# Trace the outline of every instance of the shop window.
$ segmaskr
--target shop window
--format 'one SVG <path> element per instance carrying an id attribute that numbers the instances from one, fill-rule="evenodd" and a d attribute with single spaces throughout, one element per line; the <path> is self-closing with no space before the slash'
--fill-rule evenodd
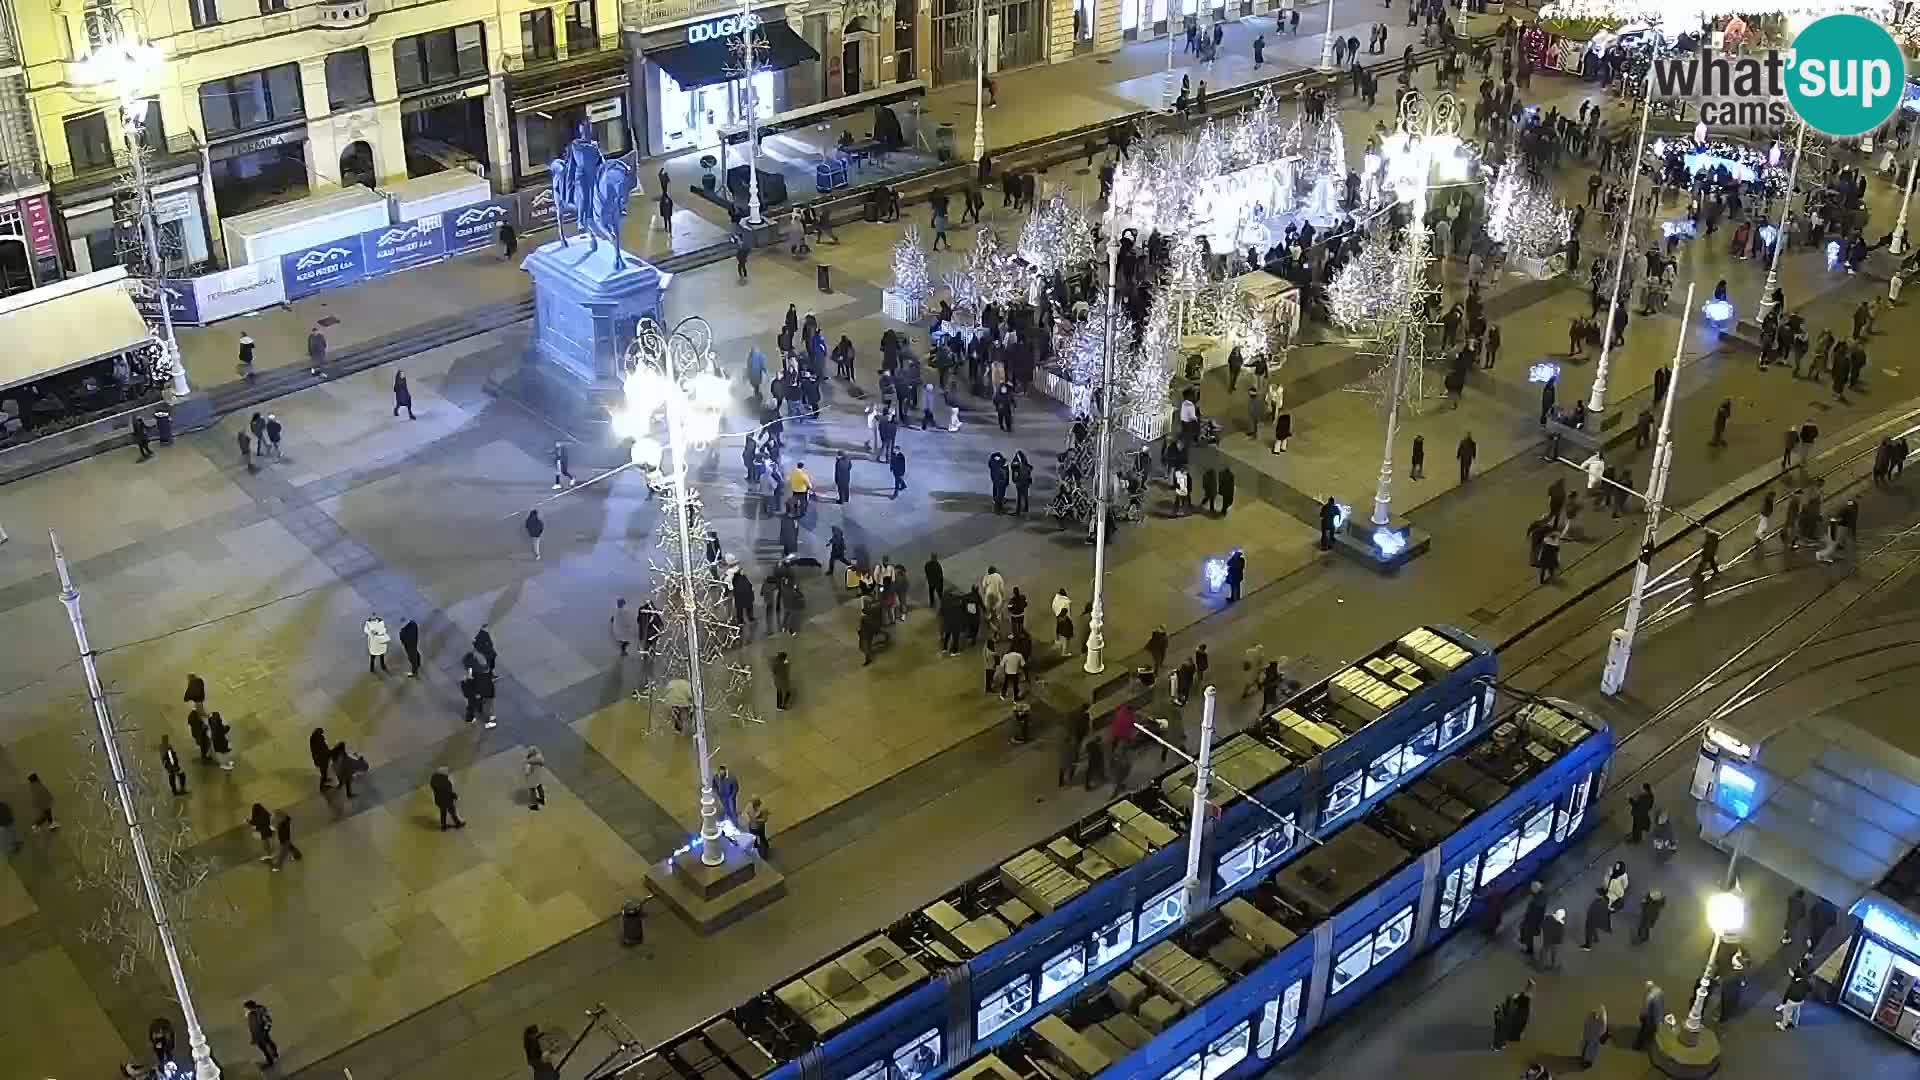
<path id="1" fill-rule="evenodd" d="M 301 118 L 305 115 L 298 64 L 286 64 L 272 68 L 202 83 L 198 91 L 206 134 L 215 137 Z"/>
<path id="2" fill-rule="evenodd" d="M 1336 994 L 1368 971 L 1371 965 L 1373 938 L 1368 934 L 1347 948 L 1337 959 L 1331 977 L 1331 993 Z"/>
<path id="3" fill-rule="evenodd" d="M 1123 913 L 1096 933 L 1092 942 L 1092 968 L 1097 970 L 1116 960 L 1127 952 L 1133 945 L 1133 920 L 1130 914 Z"/>
<path id="4" fill-rule="evenodd" d="M 1546 806 L 1538 809 L 1524 819 L 1518 846 L 1518 856 L 1523 858 L 1546 842 L 1551 834 L 1554 812 L 1554 807 Z"/>
<path id="5" fill-rule="evenodd" d="M 1438 723 L 1422 728 L 1406 745 L 1402 764 L 1403 772 L 1410 772 L 1422 765 L 1437 753 L 1438 739 Z"/>
<path id="6" fill-rule="evenodd" d="M 1436 916 L 1437 925 L 1441 928 L 1449 928 L 1454 922 L 1461 875 L 1461 871 L 1457 868 L 1447 874 L 1443 883 Z"/>
<path id="7" fill-rule="evenodd" d="M 1162 1080 L 1200 1080 L 1201 1062 L 1201 1055 L 1196 1053 L 1169 1072 L 1163 1076 Z"/>
<path id="8" fill-rule="evenodd" d="M 1377 965 L 1406 945 L 1410 939 L 1414 909 L 1410 904 L 1390 918 L 1375 934 L 1372 962 Z"/>
<path id="9" fill-rule="evenodd" d="M 330 53 L 325 59 L 325 71 L 330 110 L 338 111 L 371 103 L 374 99 L 371 83 L 369 54 L 365 48 Z"/>
<path id="10" fill-rule="evenodd" d="M 1185 914 L 1186 902 L 1184 883 L 1177 883 L 1147 902 L 1140 911 L 1135 937 L 1138 942 L 1145 942 L 1157 934 L 1178 924 Z"/>
<path id="11" fill-rule="evenodd" d="M 1206 1053 L 1201 1080 L 1216 1080 L 1248 1057 L 1251 1043 L 1251 1021 L 1242 1021 L 1220 1038 L 1209 1044 Z"/>
<path id="12" fill-rule="evenodd" d="M 1516 861 L 1519 830 L 1513 830 L 1503 836 L 1486 850 L 1479 880 L 1481 885 L 1485 885 L 1496 879 Z"/>
<path id="13" fill-rule="evenodd" d="M 448 29 L 397 39 L 393 46 L 397 87 L 403 92 L 487 74 L 483 25 L 476 22 Z"/>
<path id="14" fill-rule="evenodd" d="M 916 1080 L 938 1067 L 941 1054 L 941 1035 L 937 1028 L 925 1032 L 911 1042 L 897 1050 L 892 1054 L 897 1080 Z"/>
<path id="15" fill-rule="evenodd" d="M 1322 828 L 1356 808 L 1361 803 L 1363 787 L 1363 772 L 1357 771 L 1334 782 L 1327 795 L 1323 798 L 1320 824 Z"/>
<path id="16" fill-rule="evenodd" d="M 167 150 L 167 140 L 159 102 L 157 98 L 146 99 L 144 112 L 138 123 L 137 131 L 140 145 L 151 153 L 164 154 Z"/>
<path id="17" fill-rule="evenodd" d="M 528 61 L 547 61 L 556 58 L 556 49 L 552 13 L 550 9 L 542 8 L 520 14 L 520 29 L 523 58 Z"/>
<path id="18" fill-rule="evenodd" d="M 76 170 L 110 167 L 114 165 L 113 142 L 105 112 L 97 112 L 69 118 L 64 121 L 65 136 L 71 161 Z"/>
<path id="19" fill-rule="evenodd" d="M 1370 798 L 1387 789 L 1399 777 L 1403 768 L 1402 761 L 1403 755 L 1401 747 L 1395 747 L 1373 761 L 1366 770 L 1365 797 Z"/>
<path id="20" fill-rule="evenodd" d="M 591 52 L 599 48 L 597 21 L 593 0 L 575 0 L 567 6 L 565 30 L 569 53 Z"/>
<path id="21" fill-rule="evenodd" d="M 1440 722 L 1439 737 L 1439 747 L 1443 749 L 1451 745 L 1473 729 L 1478 701 L 1471 698 L 1445 714 Z"/>
<path id="22" fill-rule="evenodd" d="M 1004 987 L 983 1001 L 977 1012 L 976 1039 L 985 1039 L 1031 1010 L 1034 1004 L 1034 978 L 1029 975 L 1020 978 Z"/>
<path id="23" fill-rule="evenodd" d="M 918 77 L 912 45 L 914 39 L 917 11 L 915 0 L 896 0 L 894 14 L 896 51 L 894 55 L 894 79 L 899 80 L 909 80 Z"/>
<path id="24" fill-rule="evenodd" d="M 1040 999 L 1044 1003 L 1076 984 L 1085 974 L 1086 970 L 1084 945 L 1076 944 L 1046 962 L 1041 971 Z"/>

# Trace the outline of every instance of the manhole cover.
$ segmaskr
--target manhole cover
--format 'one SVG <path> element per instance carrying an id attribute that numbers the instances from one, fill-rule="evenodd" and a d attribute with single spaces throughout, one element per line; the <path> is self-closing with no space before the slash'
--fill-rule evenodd
<path id="1" fill-rule="evenodd" d="M 323 327 L 332 327 L 338 325 L 340 320 L 336 317 L 331 315 L 320 318 L 316 324 Z"/>

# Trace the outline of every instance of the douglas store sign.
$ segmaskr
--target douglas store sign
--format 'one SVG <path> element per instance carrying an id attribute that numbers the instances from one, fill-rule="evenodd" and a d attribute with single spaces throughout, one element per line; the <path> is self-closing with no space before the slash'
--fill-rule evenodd
<path id="1" fill-rule="evenodd" d="M 688 26 L 686 39 L 688 44 L 697 44 L 709 41 L 735 39 L 744 31 L 751 31 L 761 24 L 760 17 L 750 12 Z"/>

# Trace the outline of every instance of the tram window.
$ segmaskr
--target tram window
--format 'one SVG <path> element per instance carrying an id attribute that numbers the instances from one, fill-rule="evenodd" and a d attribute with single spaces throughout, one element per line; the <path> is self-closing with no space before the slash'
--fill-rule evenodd
<path id="1" fill-rule="evenodd" d="M 1276 1048 L 1284 1048 L 1296 1032 L 1299 1021 L 1303 988 L 1303 980 L 1296 980 L 1281 997 L 1281 1006 L 1280 1021 L 1276 1042 Z"/>
<path id="2" fill-rule="evenodd" d="M 1048 1000 L 1077 983 L 1084 975 L 1086 971 L 1084 946 L 1076 944 L 1045 963 L 1041 971 L 1041 982 L 1040 997 L 1043 1002 Z"/>
<path id="3" fill-rule="evenodd" d="M 1135 937 L 1137 941 L 1143 942 L 1178 923 L 1185 916 L 1186 898 L 1183 883 L 1177 883 L 1146 903 L 1139 914 Z"/>
<path id="4" fill-rule="evenodd" d="M 937 1068 L 940 1062 L 941 1050 L 941 1037 L 939 1029 L 931 1029 L 893 1053 L 896 1080 L 915 1080 Z"/>
<path id="5" fill-rule="evenodd" d="M 1469 699 L 1445 714 L 1440 722 L 1439 735 L 1439 746 L 1443 748 L 1448 747 L 1473 729 L 1478 701 L 1474 699 Z"/>
<path id="6" fill-rule="evenodd" d="M 1033 977 L 1024 976 L 1004 987 L 982 1002 L 977 1013 L 977 1039 L 985 1039 L 1030 1010 L 1034 1003 Z"/>
<path id="7" fill-rule="evenodd" d="M 1444 880 L 1437 915 L 1437 924 L 1443 929 L 1451 926 L 1453 922 L 1458 894 L 1461 871 L 1457 868 L 1447 874 Z"/>
<path id="8" fill-rule="evenodd" d="M 1462 921 L 1471 906 L 1474 898 L 1480 860 L 1477 854 L 1468 858 L 1460 870 L 1460 887 L 1456 915 Z"/>
<path id="9" fill-rule="evenodd" d="M 1578 780 L 1567 795 L 1564 825 L 1556 829 L 1556 839 L 1563 839 L 1566 834 L 1578 829 L 1583 820 L 1590 796 L 1597 774 L 1590 773 Z"/>
<path id="10" fill-rule="evenodd" d="M 1133 920 L 1130 913 L 1122 913 L 1096 933 L 1092 941 L 1092 968 L 1097 969 L 1115 961 L 1133 946 Z"/>
<path id="11" fill-rule="evenodd" d="M 1389 787 L 1399 776 L 1403 769 L 1403 749 L 1397 746 L 1373 761 L 1366 771 L 1365 796 L 1370 798 Z"/>
<path id="12" fill-rule="evenodd" d="M 1279 999 L 1275 998 L 1264 1003 L 1260 1019 L 1259 1038 L 1256 1053 L 1260 1058 L 1265 1059 L 1271 1056 L 1275 1047 L 1275 1038 L 1279 1012 Z"/>
<path id="13" fill-rule="evenodd" d="M 1371 966 L 1372 935 L 1368 935 L 1348 948 L 1338 957 L 1331 976 L 1331 992 L 1336 994 L 1364 974 Z"/>
<path id="14" fill-rule="evenodd" d="M 1396 914 L 1385 923 L 1375 935 L 1373 954 L 1373 963 L 1378 964 L 1407 944 L 1410 939 L 1414 908 L 1410 905 Z"/>
<path id="15" fill-rule="evenodd" d="M 1518 830 L 1513 830 L 1503 836 L 1486 850 L 1479 880 L 1482 885 L 1492 882 L 1514 863 L 1517 856 Z"/>
<path id="16" fill-rule="evenodd" d="M 1423 764 L 1437 752 L 1438 740 L 1438 722 L 1418 731 L 1405 747 L 1402 765 L 1403 772 L 1409 772 Z"/>
<path id="17" fill-rule="evenodd" d="M 1523 858 L 1548 840 L 1554 816 L 1554 807 L 1550 805 L 1538 809 L 1525 819 L 1519 840 L 1518 855 Z"/>
<path id="18" fill-rule="evenodd" d="M 1357 771 L 1334 782 L 1323 800 L 1321 826 L 1338 819 L 1358 806 L 1362 798 L 1363 773 Z"/>
<path id="19" fill-rule="evenodd" d="M 853 1075 L 849 1080 L 887 1080 L 887 1061 L 883 1060 L 874 1063 Z"/>
<path id="20" fill-rule="evenodd" d="M 1242 1021 L 1225 1035 L 1208 1046 L 1201 1080 L 1216 1080 L 1248 1056 L 1251 1038 L 1251 1021 Z"/>
<path id="21" fill-rule="evenodd" d="M 1221 888 L 1227 888 L 1237 884 L 1253 874 L 1256 868 L 1257 856 L 1256 850 L 1260 837 L 1256 836 L 1248 839 L 1228 852 L 1219 862 L 1218 873 Z"/>
<path id="22" fill-rule="evenodd" d="M 1197 1052 L 1163 1077 L 1162 1080 L 1200 1080 L 1201 1064 L 1201 1057 Z"/>

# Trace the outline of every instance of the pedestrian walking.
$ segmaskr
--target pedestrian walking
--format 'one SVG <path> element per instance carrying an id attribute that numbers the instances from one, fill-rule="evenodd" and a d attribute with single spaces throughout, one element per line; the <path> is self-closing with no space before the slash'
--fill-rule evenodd
<path id="1" fill-rule="evenodd" d="M 1808 895 L 1804 888 L 1796 888 L 1787 901 L 1785 918 L 1780 943 L 1783 946 L 1790 944 L 1794 939 L 1794 933 L 1808 913 Z"/>
<path id="2" fill-rule="evenodd" d="M 1413 480 L 1424 479 L 1425 449 L 1424 436 L 1416 435 L 1412 442 L 1409 477 Z"/>
<path id="3" fill-rule="evenodd" d="M 788 654 L 784 651 L 779 651 L 770 661 L 770 672 L 776 693 L 776 709 L 787 710 L 793 699 L 791 666 Z"/>
<path id="4" fill-rule="evenodd" d="M 249 826 L 254 830 L 262 845 L 263 853 L 260 857 L 260 862 L 271 862 L 274 850 L 273 839 L 273 821 L 270 812 L 261 804 L 257 802 L 252 805 L 248 821 Z"/>
<path id="5" fill-rule="evenodd" d="M 317 323 L 311 329 L 307 342 L 307 351 L 310 365 L 309 375 L 320 376 L 326 361 L 328 343 L 321 327 Z"/>
<path id="6" fill-rule="evenodd" d="M 1666 904 L 1666 900 L 1662 891 L 1654 888 L 1643 896 L 1632 939 L 1635 944 L 1643 944 L 1649 941 L 1652 932 Z"/>
<path id="7" fill-rule="evenodd" d="M 309 747 L 310 758 L 318 774 L 319 780 L 319 791 L 325 792 L 332 786 L 329 780 L 332 763 L 332 748 L 322 727 L 316 727 L 310 732 Z"/>
<path id="8" fill-rule="evenodd" d="M 403 408 L 407 413 L 409 420 L 417 419 L 413 411 L 410 388 L 404 372 L 396 371 L 393 382 L 392 391 L 394 402 L 392 417 L 397 417 Z"/>
<path id="9" fill-rule="evenodd" d="M 1236 548 L 1229 556 L 1226 563 L 1226 584 L 1228 588 L 1227 603 L 1235 603 L 1240 599 L 1244 576 L 1246 559 L 1242 550 Z"/>
<path id="10" fill-rule="evenodd" d="M 1652 823 L 1655 800 L 1650 784 L 1643 783 L 1639 792 L 1630 797 L 1628 804 L 1631 820 L 1631 828 L 1627 842 L 1637 844 L 1652 827 Z"/>
<path id="11" fill-rule="evenodd" d="M 529 746 L 525 752 L 523 760 L 523 771 L 528 793 L 528 809 L 537 812 L 545 806 L 547 799 L 545 788 L 548 772 L 544 757 L 538 746 Z"/>
<path id="12" fill-rule="evenodd" d="M 1151 674 L 1156 676 L 1164 667 L 1170 640 L 1164 626 L 1158 626 L 1151 632 L 1145 648 L 1152 662 Z"/>
<path id="13" fill-rule="evenodd" d="M 1720 542 L 1720 534 L 1711 528 L 1703 526 L 1702 544 L 1694 572 L 1704 578 L 1709 572 L 1716 577 L 1721 573 L 1716 559 Z"/>
<path id="14" fill-rule="evenodd" d="M 148 426 L 143 418 L 137 415 L 131 420 L 130 429 L 138 451 L 138 461 L 145 461 L 153 456 L 150 443 L 151 438 Z"/>
<path id="15" fill-rule="evenodd" d="M 753 838 L 761 859 L 771 859 L 771 853 L 768 832 L 770 821 L 770 812 L 763 799 L 757 795 L 749 800 L 748 806 L 743 816 L 742 825 Z"/>
<path id="16" fill-rule="evenodd" d="M 293 840 L 291 816 L 284 808 L 273 816 L 277 848 L 271 870 L 277 872 L 284 866 L 289 856 L 296 861 L 303 861 L 303 854 Z"/>
<path id="17" fill-rule="evenodd" d="M 1547 902 L 1542 883 L 1536 880 L 1530 883 L 1528 890 L 1528 900 L 1518 927 L 1519 941 L 1524 953 L 1530 957 L 1535 956 L 1535 938 L 1539 936 L 1547 917 Z"/>
<path id="18" fill-rule="evenodd" d="M 438 813 L 439 825 L 442 832 L 450 828 L 464 828 L 466 823 L 458 815 L 456 807 L 458 796 L 450 777 L 450 769 L 446 766 L 438 766 L 430 779 L 429 785 L 435 807 Z"/>
<path id="19" fill-rule="evenodd" d="M 1025 658 L 1019 649 L 1010 647 L 1000 656 L 1000 695 L 1003 700 L 1010 699 L 1017 702 L 1021 697 L 1021 685 L 1025 667 Z"/>
<path id="20" fill-rule="evenodd" d="M 1633 1046 L 1635 1050 L 1645 1050 L 1652 1041 L 1656 1031 L 1666 1015 L 1664 994 L 1660 987 L 1650 979 L 1645 984 L 1646 990 L 1639 1016 L 1639 1023 Z"/>
<path id="21" fill-rule="evenodd" d="M 1320 550 L 1327 551 L 1332 549 L 1340 517 L 1340 508 L 1333 496 L 1329 495 L 1320 508 L 1319 521 L 1320 528 L 1319 545 Z"/>
<path id="22" fill-rule="evenodd" d="M 1517 1042 L 1521 1040 L 1530 1021 L 1532 996 L 1536 986 L 1535 980 L 1529 978 L 1521 990 L 1511 995 L 1505 1000 L 1503 1009 L 1505 1021 L 1504 1042 Z"/>
<path id="23" fill-rule="evenodd" d="M 1623 861 L 1616 861 L 1609 870 L 1604 886 L 1609 913 L 1616 913 L 1622 910 L 1626 904 L 1630 881 L 1626 865 Z M 1611 930 L 1610 921 L 1607 930 Z"/>
<path id="24" fill-rule="evenodd" d="M 903 451 L 896 446 L 891 454 L 890 467 L 894 481 L 894 485 L 891 498 L 897 499 L 898 495 L 907 488 L 905 477 L 907 470 L 907 458 Z"/>
<path id="25" fill-rule="evenodd" d="M 280 1057 L 277 1045 L 271 1035 L 273 1021 L 270 1011 L 256 1000 L 249 999 L 244 1003 L 245 1015 L 250 1041 L 264 1055 L 263 1068 L 272 1068 Z"/>
<path id="26" fill-rule="evenodd" d="M 517 252 L 518 238 L 517 231 L 510 222 L 502 222 L 497 232 L 497 239 L 502 247 L 502 260 L 511 260 Z"/>
<path id="27" fill-rule="evenodd" d="M 852 462 L 850 457 L 844 450 L 837 453 L 834 469 L 834 480 L 840 502 L 843 506 L 849 502 L 852 474 Z"/>
<path id="28" fill-rule="evenodd" d="M 341 787 L 345 796 L 350 799 L 353 795 L 352 784 L 353 778 L 368 768 L 365 759 L 351 753 L 344 740 L 335 744 L 330 753 L 329 759 L 333 769 L 335 778 Z"/>
<path id="29" fill-rule="evenodd" d="M 256 448 L 262 451 L 263 456 L 270 455 L 275 461 L 283 459 L 281 446 L 283 427 L 275 414 L 269 413 L 265 416 L 264 431 L 267 440 Z"/>
<path id="30" fill-rule="evenodd" d="M 245 469 L 250 473 L 256 472 L 257 468 L 253 458 L 253 445 L 246 430 L 236 431 L 236 442 L 240 458 Z"/>
<path id="31" fill-rule="evenodd" d="M 223 771 L 233 771 L 235 767 L 230 740 L 231 729 L 219 711 L 213 711 L 208 718 L 208 729 L 213 758 Z"/>
<path id="32" fill-rule="evenodd" d="M 369 660 L 369 673 L 375 673 L 377 665 L 378 673 L 385 674 L 388 670 L 385 658 L 388 649 L 390 638 L 385 622 L 377 613 L 373 613 L 364 621 L 362 629 Z"/>
<path id="33" fill-rule="evenodd" d="M 238 348 L 238 362 L 239 374 L 246 380 L 250 382 L 255 379 L 255 343 L 248 333 L 243 331 L 239 339 Z"/>
<path id="34" fill-rule="evenodd" d="M 1543 970 L 1553 971 L 1559 968 L 1559 950 L 1564 941 L 1566 932 L 1566 910 L 1562 908 L 1552 912 L 1542 925 L 1540 951 L 1540 965 Z"/>
<path id="35" fill-rule="evenodd" d="M 1583 1068 L 1592 1068 L 1597 1058 L 1603 1041 L 1607 1038 L 1610 1025 L 1605 1005 L 1601 1004 L 1587 1014 L 1582 1031 L 1579 1056 Z"/>
<path id="36" fill-rule="evenodd" d="M 1473 462 L 1477 454 L 1477 445 L 1474 440 L 1471 432 L 1467 432 L 1457 445 L 1456 456 L 1459 466 L 1459 483 L 1463 486 L 1469 481 Z"/>
<path id="37" fill-rule="evenodd" d="M 1801 968 L 1796 967 L 1789 970 L 1788 981 L 1780 1005 L 1776 1007 L 1777 1018 L 1775 1025 L 1778 1030 L 1785 1031 L 1798 1026 L 1802 1004 L 1810 993 L 1810 984 Z"/>
<path id="38" fill-rule="evenodd" d="M 712 777 L 712 784 L 720 816 L 729 821 L 738 822 L 739 818 L 738 797 L 739 783 L 725 764 L 717 764 Z"/>
<path id="39" fill-rule="evenodd" d="M 171 743 L 169 735 L 161 734 L 159 747 L 162 764 L 168 780 L 170 793 L 175 796 L 180 796 L 188 793 L 187 781 L 179 755 Z"/>
<path id="40" fill-rule="evenodd" d="M 497 670 L 497 652 L 487 623 L 482 623 L 472 639 L 472 649 L 480 658 L 484 659 L 489 672 Z"/>
<path id="41" fill-rule="evenodd" d="M 34 815 L 31 824 L 32 829 L 37 832 L 42 830 L 57 831 L 60 827 L 55 818 L 54 809 L 54 799 L 51 792 L 41 780 L 38 774 L 35 772 L 28 775 L 29 805 Z"/>
<path id="42" fill-rule="evenodd" d="M 212 744 L 205 713 L 197 705 L 189 711 L 188 724 L 190 734 L 195 742 L 199 752 L 199 760 L 204 763 L 212 761 Z"/>
<path id="43" fill-rule="evenodd" d="M 1596 888 L 1594 897 L 1590 900 L 1586 912 L 1582 951 L 1591 951 L 1600 934 L 1611 931 L 1611 910 L 1608 902 L 1607 889 L 1603 886 Z"/>
<path id="44" fill-rule="evenodd" d="M 556 441 L 553 450 L 554 478 L 552 488 L 557 491 L 562 488 L 564 479 L 566 486 L 571 486 L 577 482 L 570 472 L 568 450 L 564 442 Z"/>
<path id="45" fill-rule="evenodd" d="M 1733 407 L 1731 399 L 1727 398 L 1722 401 L 1716 409 L 1712 421 L 1712 435 L 1709 443 L 1709 447 L 1722 447 L 1726 446 L 1725 433 Z"/>

